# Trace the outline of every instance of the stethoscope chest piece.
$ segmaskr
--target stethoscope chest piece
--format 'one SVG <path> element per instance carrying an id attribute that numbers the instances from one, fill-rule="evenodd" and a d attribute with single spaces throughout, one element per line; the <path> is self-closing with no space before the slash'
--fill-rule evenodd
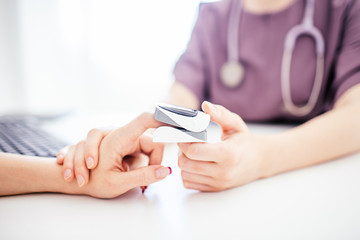
<path id="1" fill-rule="evenodd" d="M 235 88 L 240 85 L 244 77 L 245 71 L 244 67 L 240 62 L 236 61 L 227 61 L 221 68 L 220 73 L 220 77 L 222 82 L 226 87 L 231 88 Z"/>

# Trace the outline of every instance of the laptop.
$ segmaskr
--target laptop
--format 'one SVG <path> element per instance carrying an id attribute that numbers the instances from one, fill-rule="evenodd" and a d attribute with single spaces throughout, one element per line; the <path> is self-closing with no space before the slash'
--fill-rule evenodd
<path id="1" fill-rule="evenodd" d="M 10 115 L 6 116 L 0 116 L 0 152 L 4 152 L 18 154 L 34 156 L 47 157 L 55 157 L 59 150 L 68 145 L 63 141 L 54 136 L 50 133 L 42 129 L 41 128 L 42 120 L 33 116 L 29 115 Z"/>

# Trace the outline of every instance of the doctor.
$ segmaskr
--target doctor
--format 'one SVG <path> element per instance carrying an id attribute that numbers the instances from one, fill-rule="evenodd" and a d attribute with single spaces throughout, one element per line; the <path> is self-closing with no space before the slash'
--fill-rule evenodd
<path id="1" fill-rule="evenodd" d="M 169 103 L 195 108 L 199 108 L 202 102 L 202 109 L 211 115 L 211 119 L 222 127 L 223 133 L 222 141 L 218 143 L 202 143 L 178 144 L 181 150 L 178 163 L 181 168 L 184 187 L 205 191 L 220 191 L 242 185 L 258 179 L 328 161 L 360 150 L 360 1 L 349 0 L 225 0 L 217 3 L 201 4 L 197 22 L 186 50 L 177 63 L 174 70 L 175 82 L 170 91 Z M 86 177 L 81 186 L 88 182 L 88 170 L 97 167 L 97 146 L 102 144 L 100 139 L 107 134 L 89 134 L 86 142 L 90 142 L 84 153 L 83 160 L 74 163 L 72 156 L 65 158 L 64 171 L 69 168 L 75 178 Z M 251 122 L 267 122 L 278 121 L 299 122 L 303 124 L 284 133 L 268 136 L 253 135 L 248 129 L 244 121 Z M 59 163 L 63 162 L 64 156 L 59 155 Z"/>
<path id="2" fill-rule="evenodd" d="M 204 111 L 210 113 L 212 120 L 223 127 L 223 141 L 215 144 L 178 144 L 182 152 L 178 159 L 185 187 L 205 191 L 218 191 L 245 184 L 257 179 L 335 159 L 341 156 L 360 150 L 360 1 L 349 0 L 226 0 L 221 2 L 201 5 L 197 22 L 187 49 L 176 65 L 174 72 L 176 81 L 171 90 L 170 102 L 197 108 L 202 101 L 208 100 L 226 107 L 206 103 L 202 105 Z M 242 120 L 252 122 L 287 121 L 305 122 L 301 125 L 281 134 L 270 136 L 259 136 L 251 134 Z"/>

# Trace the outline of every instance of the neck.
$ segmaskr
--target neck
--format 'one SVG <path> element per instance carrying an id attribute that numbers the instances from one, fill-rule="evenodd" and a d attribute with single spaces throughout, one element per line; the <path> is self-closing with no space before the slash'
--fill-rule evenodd
<path id="1" fill-rule="evenodd" d="M 269 13 L 277 12 L 285 9 L 291 5 L 295 0 L 243 0 L 243 8 L 247 11 L 258 14 Z"/>

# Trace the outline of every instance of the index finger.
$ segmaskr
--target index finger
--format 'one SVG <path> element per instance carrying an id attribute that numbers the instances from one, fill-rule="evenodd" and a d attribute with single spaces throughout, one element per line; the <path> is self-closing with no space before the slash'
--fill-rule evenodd
<path id="1" fill-rule="evenodd" d="M 120 131 L 123 136 L 127 136 L 130 142 L 131 141 L 136 141 L 144 132 L 150 128 L 156 128 L 161 126 L 165 124 L 159 122 L 154 118 L 153 114 L 146 112 L 144 112 L 137 117 L 133 120 L 123 127 L 115 131 Z"/>
<path id="2" fill-rule="evenodd" d="M 218 162 L 222 161 L 225 152 L 227 151 L 224 142 L 218 142 L 216 143 L 178 143 L 180 150 L 184 153 L 186 157 L 193 160 Z"/>

